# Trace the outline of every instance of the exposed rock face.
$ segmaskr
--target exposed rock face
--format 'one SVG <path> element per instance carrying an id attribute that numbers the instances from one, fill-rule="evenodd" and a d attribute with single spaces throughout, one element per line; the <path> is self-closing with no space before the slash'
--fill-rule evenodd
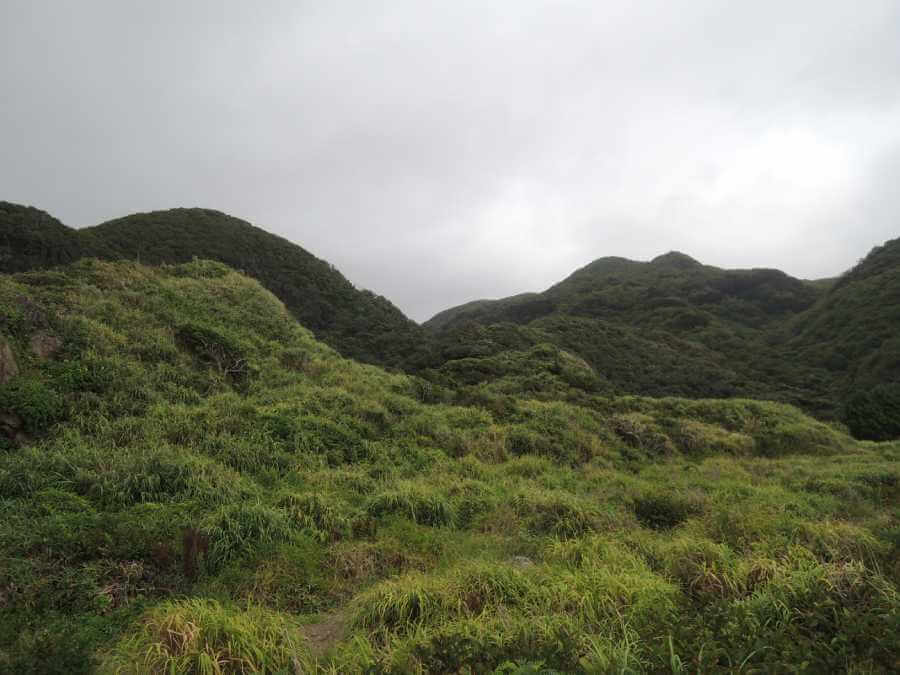
<path id="1" fill-rule="evenodd" d="M 62 340 L 46 331 L 38 331 L 31 336 L 30 341 L 30 346 L 31 350 L 38 358 L 45 359 L 49 358 L 55 354 L 62 345 Z"/>
<path id="2" fill-rule="evenodd" d="M 18 375 L 19 371 L 12 349 L 6 342 L 0 342 L 0 385 L 5 384 L 14 377 Z"/>

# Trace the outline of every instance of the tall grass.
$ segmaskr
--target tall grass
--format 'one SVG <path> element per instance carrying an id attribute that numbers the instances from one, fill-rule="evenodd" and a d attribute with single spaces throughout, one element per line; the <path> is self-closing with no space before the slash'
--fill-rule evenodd
<path id="1" fill-rule="evenodd" d="M 199 262 L 162 268 L 85 261 L 54 272 L 49 284 L 25 276 L 0 278 L 0 337 L 11 346 L 21 367 L 20 382 L 0 395 L 0 412 L 28 421 L 28 444 L 4 441 L 0 464 L 0 672 L 137 672 L 785 672 L 802 667 L 811 672 L 890 672 L 897 669 L 900 571 L 899 449 L 895 444 L 860 443 L 786 405 L 756 401 L 580 397 L 578 404 L 474 385 L 458 396 L 410 378 L 343 359 L 311 337 L 261 286 L 220 265 Z M 59 355 L 44 361 L 29 355 L 27 344 L 40 313 L 64 342 Z M 208 536 L 209 549 L 186 579 L 182 535 L 187 527 Z M 228 372 L 237 360 L 246 361 L 238 375 Z M 20 295 L 37 310 L 22 311 Z"/>

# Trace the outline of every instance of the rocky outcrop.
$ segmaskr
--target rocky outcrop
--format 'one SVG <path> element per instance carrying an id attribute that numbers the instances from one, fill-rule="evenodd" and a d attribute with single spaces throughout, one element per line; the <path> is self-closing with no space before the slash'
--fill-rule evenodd
<path id="1" fill-rule="evenodd" d="M 62 339 L 46 331 L 38 331 L 31 336 L 30 341 L 30 348 L 33 354 L 41 359 L 46 359 L 51 357 L 59 350 L 62 345 Z"/>

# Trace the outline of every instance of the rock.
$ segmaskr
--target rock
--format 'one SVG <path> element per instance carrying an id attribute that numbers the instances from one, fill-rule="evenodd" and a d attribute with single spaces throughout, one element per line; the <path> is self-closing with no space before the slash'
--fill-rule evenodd
<path id="1" fill-rule="evenodd" d="M 508 560 L 508 564 L 520 568 L 524 568 L 532 566 L 534 563 L 531 559 L 525 556 L 518 555 L 513 557 Z"/>
<path id="2" fill-rule="evenodd" d="M 8 410 L 0 410 L 0 435 L 8 439 L 18 446 L 22 446 L 31 442 L 30 437 L 24 432 L 24 422 L 18 414 Z"/>
<path id="3" fill-rule="evenodd" d="M 59 350 L 62 345 L 62 340 L 46 331 L 38 331 L 31 336 L 30 341 L 30 347 L 32 352 L 38 357 L 42 359 L 46 359 L 52 356 Z"/>
<path id="4" fill-rule="evenodd" d="M 5 342 L 0 342 L 0 384 L 5 384 L 20 373 L 11 347 Z"/>

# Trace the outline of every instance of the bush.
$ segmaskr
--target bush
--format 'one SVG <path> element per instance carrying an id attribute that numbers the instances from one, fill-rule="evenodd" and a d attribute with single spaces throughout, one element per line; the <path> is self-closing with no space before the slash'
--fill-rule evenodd
<path id="1" fill-rule="evenodd" d="M 336 541 L 350 536 L 350 520 L 345 516 L 341 514 L 336 506 L 327 502 L 322 496 L 314 494 L 305 495 L 287 494 L 279 500 L 278 506 L 286 511 L 297 527 L 321 542 Z"/>
<path id="2" fill-rule="evenodd" d="M 900 438 L 900 383 L 891 383 L 856 392 L 849 397 L 844 405 L 842 418 L 855 438 L 880 441 Z"/>
<path id="3" fill-rule="evenodd" d="M 292 539 L 296 532 L 293 524 L 284 511 L 259 504 L 245 504 L 240 503 L 223 507 L 209 520 L 203 530 L 209 537 L 210 545 L 208 565 L 213 572 L 235 558 L 275 544 L 283 543 Z"/>
<path id="4" fill-rule="evenodd" d="M 427 491 L 408 485 L 405 489 L 384 492 L 376 496 L 369 502 L 367 510 L 370 515 L 378 517 L 388 514 L 397 514 L 407 517 L 416 523 L 433 526 L 445 526 L 453 523 L 455 516 L 451 503 L 435 492 Z"/>
<path id="5" fill-rule="evenodd" d="M 518 494 L 512 502 L 517 513 L 527 519 L 529 529 L 536 534 L 550 535 L 562 538 L 579 537 L 595 529 L 598 515 L 596 511 L 564 492 L 532 491 Z"/>
<path id="6" fill-rule="evenodd" d="M 250 367 L 245 350 L 237 338 L 211 326 L 195 322 L 185 323 L 178 327 L 175 333 L 177 341 L 185 347 L 203 363 L 212 366 L 218 373 L 231 379 L 236 382 L 243 382 L 250 373 Z"/>
<path id="7" fill-rule="evenodd" d="M 64 418 L 66 411 L 65 401 L 60 393 L 42 380 L 30 377 L 19 376 L 0 388 L 0 411 L 9 411 L 21 417 L 26 433 L 34 435 L 42 433 Z"/>
<path id="8" fill-rule="evenodd" d="M 647 492 L 635 498 L 632 503 L 632 508 L 638 520 L 644 525 L 653 529 L 670 529 L 682 523 L 693 515 L 700 513 L 701 509 L 697 503 L 679 495 L 666 492 Z"/>
<path id="9" fill-rule="evenodd" d="M 288 616 L 252 606 L 242 610 L 224 606 L 217 601 L 198 598 L 166 602 L 150 611 L 140 623 L 135 633 L 123 639 L 109 652 L 103 656 L 99 670 L 103 673 L 188 673 L 195 674 L 239 672 L 289 672 L 293 670 L 303 643 L 298 625 Z"/>

